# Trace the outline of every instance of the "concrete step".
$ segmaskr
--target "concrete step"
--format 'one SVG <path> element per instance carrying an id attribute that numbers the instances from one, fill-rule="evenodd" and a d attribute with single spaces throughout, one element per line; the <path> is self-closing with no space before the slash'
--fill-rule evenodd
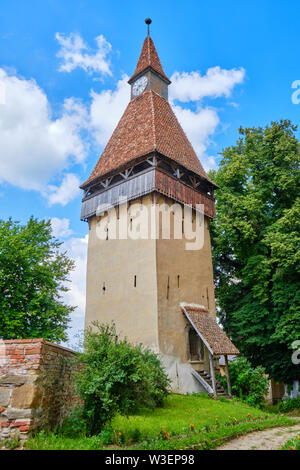
<path id="1" fill-rule="evenodd" d="M 203 370 L 196 371 L 208 384 L 212 389 L 212 379 L 210 375 L 207 371 Z M 228 398 L 229 398 L 227 394 L 222 385 L 220 385 L 217 381 L 216 383 L 216 391 L 218 396 L 222 396 Z"/>

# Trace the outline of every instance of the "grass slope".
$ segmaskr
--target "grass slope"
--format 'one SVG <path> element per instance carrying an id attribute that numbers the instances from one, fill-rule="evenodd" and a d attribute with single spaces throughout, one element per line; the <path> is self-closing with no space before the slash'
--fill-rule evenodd
<path id="1" fill-rule="evenodd" d="M 137 428 L 145 435 L 154 437 L 160 431 L 161 427 L 171 432 L 182 433 L 183 428 L 189 427 L 192 423 L 197 429 L 209 425 L 216 425 L 216 418 L 220 421 L 225 421 L 230 417 L 235 418 L 239 421 L 246 418 L 249 412 L 253 418 L 264 417 L 266 413 L 233 400 L 214 400 L 210 398 L 205 394 L 185 395 L 177 395 L 173 394 L 168 397 L 163 408 L 157 408 L 153 410 L 144 409 L 137 414 L 129 417 L 119 416 L 113 420 L 112 425 L 115 429 L 125 429 L 129 432 Z"/>
<path id="2" fill-rule="evenodd" d="M 207 449 L 216 447 L 229 438 L 256 430 L 292 424 L 296 424 L 294 420 L 290 420 L 284 416 L 271 414 L 255 409 L 236 401 L 230 400 L 214 400 L 205 395 L 198 395 L 186 396 L 173 394 L 169 396 L 165 403 L 164 407 L 151 410 L 145 409 L 130 417 L 118 416 L 111 423 L 117 437 L 122 432 L 123 448 L 138 449 L 173 449 L 192 448 Z M 43 432 L 26 442 L 26 448 L 34 450 L 59 449 L 63 450 L 68 449 L 102 449 L 107 448 L 102 444 L 99 436 L 71 439 L 58 434 Z M 129 440 L 137 428 L 141 436 L 138 443 L 133 443 Z M 120 448 L 120 442 L 114 445 L 109 448 Z"/>

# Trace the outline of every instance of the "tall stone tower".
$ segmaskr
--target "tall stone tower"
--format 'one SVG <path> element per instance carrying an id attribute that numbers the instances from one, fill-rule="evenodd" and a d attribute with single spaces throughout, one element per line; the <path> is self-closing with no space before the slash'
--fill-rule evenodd
<path id="1" fill-rule="evenodd" d="M 87 268 L 86 327 L 96 320 L 105 323 L 114 322 L 119 333 L 135 344 L 141 343 L 162 355 L 162 359 L 172 381 L 173 390 L 179 392 L 194 392 L 202 390 L 216 394 L 217 388 L 214 378 L 214 369 L 217 363 L 216 358 L 221 354 L 238 354 L 237 350 L 216 323 L 213 276 L 209 224 L 215 213 L 214 196 L 215 183 L 209 179 L 168 102 L 168 88 L 171 82 L 164 72 L 154 44 L 148 32 L 134 73 L 128 82 L 131 87 L 131 100 L 89 178 L 81 187 L 84 191 L 81 219 L 88 222 L 89 236 Z M 197 249 L 187 249 L 187 243 L 191 238 L 184 233 L 183 227 L 187 220 L 179 221 L 181 234 L 174 225 L 177 220 L 175 205 L 179 210 L 185 206 L 190 208 L 189 212 L 181 211 L 185 218 L 190 218 L 193 228 L 197 225 L 199 206 L 204 214 L 201 220 L 203 241 Z M 144 214 L 144 220 L 149 228 L 151 218 L 151 230 L 139 237 L 124 236 L 124 222 L 129 231 L 135 223 L 137 211 Z M 170 207 L 171 228 L 169 237 L 163 237 L 164 219 L 161 213 Z"/>

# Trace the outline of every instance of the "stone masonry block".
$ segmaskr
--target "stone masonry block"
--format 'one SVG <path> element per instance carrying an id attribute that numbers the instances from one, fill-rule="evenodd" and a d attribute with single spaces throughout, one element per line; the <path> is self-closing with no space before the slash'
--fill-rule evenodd
<path id="1" fill-rule="evenodd" d="M 12 400 L 11 406 L 14 408 L 23 409 L 27 409 L 38 408 L 41 402 L 42 397 L 42 393 L 39 387 L 33 384 L 25 384 L 21 386 L 13 389 Z"/>
<path id="2" fill-rule="evenodd" d="M 7 408 L 5 412 L 3 414 L 8 420 L 23 419 L 31 419 L 33 415 L 33 410 L 29 409 L 23 409 Z"/>
<path id="3" fill-rule="evenodd" d="M 0 384 L 18 385 L 22 385 L 24 384 L 26 379 L 24 375 L 8 374 L 2 374 L 4 375 L 0 375 Z"/>
<path id="4" fill-rule="evenodd" d="M 0 408 L 8 406 L 10 399 L 10 389 L 7 387 L 1 387 L 0 385 Z"/>

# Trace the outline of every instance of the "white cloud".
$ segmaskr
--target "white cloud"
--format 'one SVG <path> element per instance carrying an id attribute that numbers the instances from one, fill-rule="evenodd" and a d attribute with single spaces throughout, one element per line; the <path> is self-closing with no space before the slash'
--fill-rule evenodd
<path id="1" fill-rule="evenodd" d="M 49 185 L 47 189 L 48 194 L 47 195 L 48 201 L 50 205 L 56 204 L 60 204 L 64 206 L 68 204 L 72 200 L 77 197 L 80 191 L 79 187 L 80 183 L 79 179 L 74 173 L 69 173 L 65 175 L 60 186 Z"/>
<path id="2" fill-rule="evenodd" d="M 66 251 L 68 256 L 75 262 L 75 267 L 70 276 L 70 282 L 67 287 L 71 289 L 64 294 L 64 301 L 65 303 L 76 307 L 75 311 L 71 314 L 71 322 L 69 334 L 69 346 L 73 346 L 76 342 L 75 337 L 78 332 L 84 328 L 85 305 L 86 297 L 86 265 L 88 241 L 88 234 L 83 238 L 72 238 L 63 243 L 61 250 Z"/>
<path id="3" fill-rule="evenodd" d="M 59 69 L 61 71 L 70 72 L 79 67 L 89 73 L 97 72 L 106 75 L 111 75 L 110 64 L 109 58 L 107 57 L 111 51 L 111 45 L 102 34 L 94 38 L 98 48 L 93 52 L 87 45 L 79 34 L 73 33 L 67 35 L 56 33 L 55 38 L 60 43 L 61 48 L 57 54 L 57 57 L 62 59 L 63 61 Z"/>
<path id="4" fill-rule="evenodd" d="M 72 234 L 74 232 L 69 228 L 70 222 L 70 220 L 66 218 L 61 219 L 56 217 L 55 217 L 51 219 L 51 221 L 52 233 L 54 237 L 59 238 L 66 238 Z"/>
<path id="5" fill-rule="evenodd" d="M 208 171 L 211 169 L 217 170 L 217 164 L 216 160 L 214 156 L 205 156 L 205 160 L 202 162 L 205 170 Z"/>
<path id="6" fill-rule="evenodd" d="M 176 72 L 171 76 L 172 83 L 170 86 L 170 101 L 172 107 L 203 165 L 206 170 L 212 169 L 216 169 L 216 162 L 214 157 L 206 154 L 207 148 L 212 142 L 212 138 L 220 122 L 217 108 L 205 107 L 201 106 L 201 100 L 205 97 L 215 98 L 223 96 L 230 97 L 235 86 L 243 82 L 245 75 L 245 68 L 226 70 L 217 66 L 207 70 L 206 74 L 203 76 L 198 72 L 194 71 L 190 73 L 184 72 L 180 73 Z M 187 103 L 196 102 L 196 111 L 180 106 L 177 102 L 183 102 Z"/>
<path id="7" fill-rule="evenodd" d="M 195 113 L 189 109 L 183 109 L 182 107 L 173 104 L 172 107 L 187 136 L 191 142 L 198 156 L 203 155 L 210 142 L 209 138 L 213 135 L 219 123 L 219 118 L 216 110 L 208 108 L 199 108 Z"/>
<path id="8" fill-rule="evenodd" d="M 220 97 L 222 96 L 229 97 L 233 89 L 237 84 L 241 84 L 244 80 L 245 76 L 245 69 L 243 68 L 227 70 L 216 66 L 207 70 L 206 74 L 203 77 L 199 72 L 193 71 L 191 73 L 183 72 L 182 73 L 176 72 L 171 77 L 172 84 L 170 86 L 170 96 L 171 100 L 178 100 L 182 102 L 198 101 L 205 97 Z"/>
<path id="9" fill-rule="evenodd" d="M 51 115 L 51 108 L 46 95 L 34 80 L 28 80 L 9 75 L 0 67 L 0 82 L 5 89 L 5 104 L 0 105 L 0 140 L 1 144 L 0 161 L 0 182 L 6 182 L 24 189 L 41 191 L 44 195 L 46 186 L 53 177 L 70 166 L 72 162 L 83 162 L 86 156 L 87 148 L 81 136 L 81 131 L 87 124 L 87 112 L 80 102 L 72 98 L 65 100 L 62 109 L 60 117 L 53 119 Z"/>
<path id="10" fill-rule="evenodd" d="M 74 313 L 75 318 L 84 316 L 85 308 L 86 275 L 86 265 L 88 241 L 88 234 L 83 238 L 77 238 L 75 237 L 70 239 L 63 244 L 61 249 L 67 252 L 67 254 L 75 263 L 75 267 L 70 276 L 70 290 L 65 293 L 65 301 L 69 304 L 77 307 Z"/>
<path id="11" fill-rule="evenodd" d="M 116 91 L 108 90 L 104 90 L 99 93 L 92 91 L 91 94 L 92 101 L 90 111 L 90 122 L 93 134 L 98 144 L 102 146 L 106 144 L 123 113 L 130 99 L 130 88 L 127 82 L 129 77 L 125 75 L 118 81 Z"/>

